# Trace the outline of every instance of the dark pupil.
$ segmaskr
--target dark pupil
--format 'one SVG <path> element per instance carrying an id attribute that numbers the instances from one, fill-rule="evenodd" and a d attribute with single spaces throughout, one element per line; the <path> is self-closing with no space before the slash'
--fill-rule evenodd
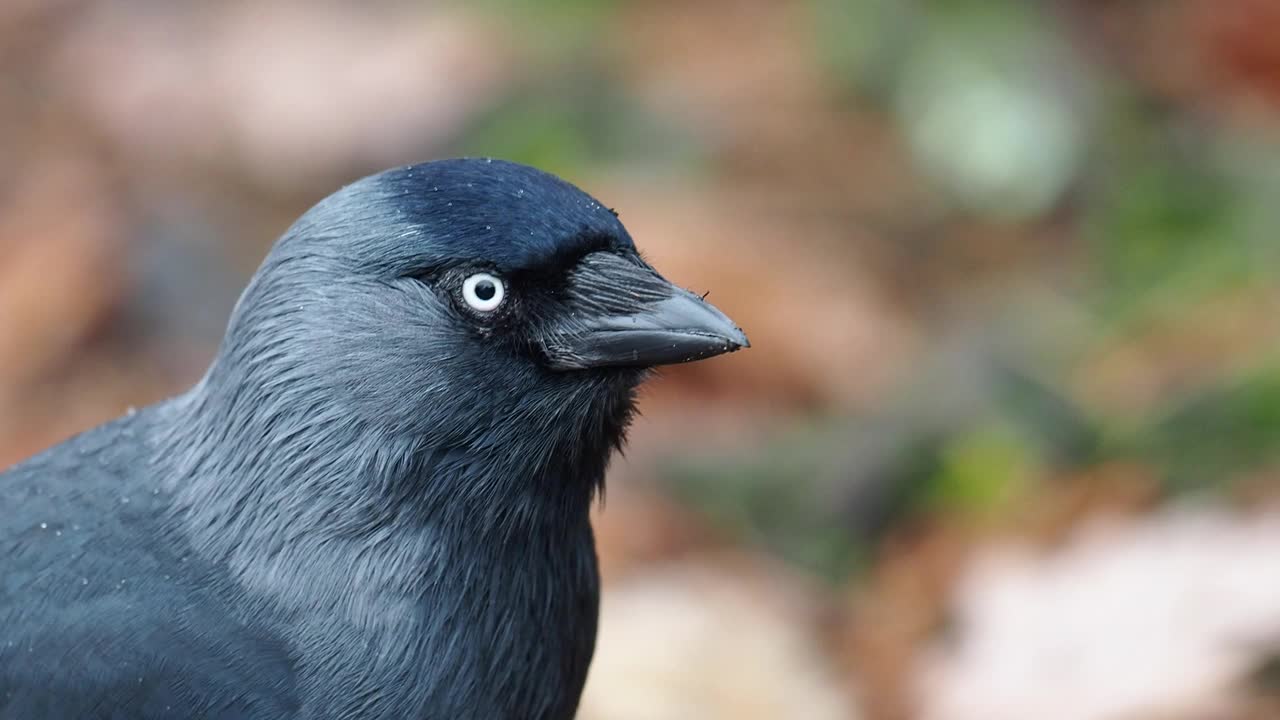
<path id="1" fill-rule="evenodd" d="M 484 301 L 490 300 L 495 296 L 497 291 L 495 285 L 492 281 L 482 280 L 476 284 L 474 291 L 477 298 Z"/>

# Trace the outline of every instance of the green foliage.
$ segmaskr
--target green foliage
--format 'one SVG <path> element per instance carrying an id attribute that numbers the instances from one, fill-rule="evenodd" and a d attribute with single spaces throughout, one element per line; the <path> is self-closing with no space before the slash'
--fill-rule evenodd
<path id="1" fill-rule="evenodd" d="M 930 487 L 929 504 L 944 511 L 976 516 L 986 516 L 995 513 L 1008 503 L 1026 485 L 1034 479 L 1037 463 L 1031 449 L 1013 429 L 1003 423 L 980 427 L 949 442 L 943 449 L 941 466 Z"/>
<path id="2" fill-rule="evenodd" d="M 863 98 L 880 98 L 888 94 L 893 85 L 893 79 L 912 46 L 916 24 L 911 20 L 915 10 L 910 4 L 891 0 L 810 0 L 810 12 L 818 60 L 831 70 L 840 85 Z"/>
<path id="3" fill-rule="evenodd" d="M 861 550 L 838 501 L 824 494 L 821 488 L 839 487 L 845 468 L 838 459 L 841 435 L 835 426 L 813 425 L 781 436 L 757 453 L 744 458 L 709 457 L 672 459 L 662 471 L 668 487 L 679 497 L 705 514 L 712 522 L 750 545 L 769 548 L 790 561 L 833 580 L 844 579 L 856 564 Z"/>
<path id="4" fill-rule="evenodd" d="M 680 169 L 699 160 L 699 149 L 692 136 L 617 92 L 606 76 L 583 70 L 577 74 L 538 84 L 512 96 L 474 123 L 458 144 L 457 154 L 496 156 L 537 166 L 554 173 L 572 177 L 585 168 L 625 165 L 635 169 L 648 168 L 658 172 Z"/>
<path id="5" fill-rule="evenodd" d="M 1129 120 L 1127 126 L 1116 129 L 1103 143 L 1110 160 L 1102 164 L 1098 187 L 1087 206 L 1086 229 L 1093 255 L 1097 298 L 1105 320 L 1126 320 L 1131 312 L 1149 307 L 1152 303 L 1180 305 L 1202 299 L 1203 293 L 1235 280 L 1250 268 L 1236 220 L 1239 207 L 1233 188 L 1222 174 L 1212 169 L 1211 158 L 1178 145 L 1149 117 L 1145 122 Z"/>
<path id="6" fill-rule="evenodd" d="M 1161 468 L 1173 491 L 1210 489 L 1229 483 L 1242 475 L 1280 461 L 1280 363 L 1273 362 L 1236 377 L 1224 379 L 1185 398 L 1181 398 L 1164 416 L 1156 418 L 1139 433 L 1135 443 L 1137 452 Z"/>
<path id="7" fill-rule="evenodd" d="M 601 40 L 603 28 L 614 16 L 620 3 L 616 0 L 476 0 L 470 7 L 486 7 L 490 16 L 512 21 L 523 33 L 522 40 L 532 48 L 549 55 L 570 55 L 590 47 Z"/>

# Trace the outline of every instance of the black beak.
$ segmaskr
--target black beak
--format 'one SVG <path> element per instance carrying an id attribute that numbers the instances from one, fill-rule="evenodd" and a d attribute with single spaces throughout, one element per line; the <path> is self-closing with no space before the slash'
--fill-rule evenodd
<path id="1" fill-rule="evenodd" d="M 550 366 L 558 371 L 606 367 L 647 367 L 700 360 L 751 346 L 745 334 L 722 312 L 698 296 L 668 282 L 636 256 L 599 251 L 585 257 L 571 275 L 567 295 L 567 307 L 543 334 L 543 349 Z"/>

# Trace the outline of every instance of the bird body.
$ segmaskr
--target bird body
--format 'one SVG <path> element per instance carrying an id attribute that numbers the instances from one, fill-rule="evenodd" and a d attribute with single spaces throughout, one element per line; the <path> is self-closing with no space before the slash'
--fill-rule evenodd
<path id="1" fill-rule="evenodd" d="M 594 647 L 599 590 L 589 508 L 633 412 L 635 391 L 651 365 L 692 360 L 746 346 L 746 338 L 718 311 L 663 279 L 640 259 L 616 215 L 570 184 L 522 165 L 458 159 L 400 168 L 349 185 L 310 210 L 277 243 L 238 303 L 218 355 L 203 379 L 188 392 L 85 433 L 0 474 L 0 718 L 80 717 L 339 718 L 573 718 Z"/>

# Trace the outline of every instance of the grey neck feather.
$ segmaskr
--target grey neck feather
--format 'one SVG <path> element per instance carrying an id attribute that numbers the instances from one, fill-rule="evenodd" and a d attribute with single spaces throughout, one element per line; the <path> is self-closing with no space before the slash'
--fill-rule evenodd
<path id="1" fill-rule="evenodd" d="M 176 524 L 201 556 L 230 568 L 241 583 L 284 608 L 324 605 L 354 623 L 383 625 L 407 618 L 433 588 L 432 574 L 420 571 L 449 559 L 532 543 L 549 548 L 590 542 L 589 507 L 631 414 L 633 384 L 587 384 L 566 399 L 511 409 L 513 420 L 460 443 L 364 419 L 337 406 L 304 377 L 265 375 L 263 366 L 222 357 L 200 384 L 165 407 L 158 457 L 172 486 Z"/>

